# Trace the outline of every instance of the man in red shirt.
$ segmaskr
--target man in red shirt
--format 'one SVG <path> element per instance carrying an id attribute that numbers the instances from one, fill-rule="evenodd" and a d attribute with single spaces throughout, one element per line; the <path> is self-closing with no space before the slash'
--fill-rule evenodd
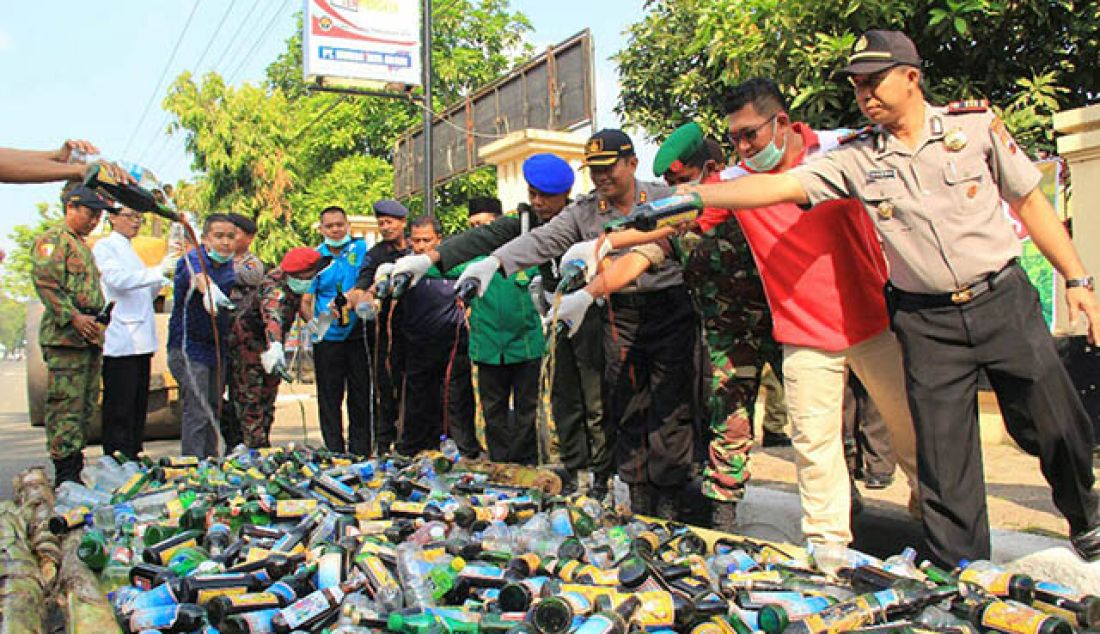
<path id="1" fill-rule="evenodd" d="M 798 485 L 803 511 L 802 532 L 812 544 L 846 544 L 852 540 L 850 525 L 851 493 L 842 442 L 842 402 L 848 369 L 857 372 L 890 428 L 894 450 L 912 491 L 916 489 L 915 435 L 907 401 L 900 348 L 890 329 L 882 291 L 886 277 L 885 263 L 871 223 L 858 203 L 839 199 L 819 205 L 811 215 L 792 204 L 775 205 L 763 213 L 707 208 L 696 222 L 704 233 L 736 216 L 756 260 L 772 314 L 774 338 L 784 346 L 782 369 L 798 469 Z M 731 141 L 742 162 L 722 172 L 723 181 L 758 172 L 783 172 L 843 143 L 845 131 L 818 132 L 790 120 L 785 101 L 774 82 L 755 78 L 735 88 L 725 102 Z M 667 237 L 670 229 L 646 233 L 628 231 L 611 235 L 614 249 Z M 613 265 L 587 291 L 589 295 L 612 291 L 622 278 Z M 566 297 L 559 310 L 559 320 L 569 321 L 572 298 Z"/>

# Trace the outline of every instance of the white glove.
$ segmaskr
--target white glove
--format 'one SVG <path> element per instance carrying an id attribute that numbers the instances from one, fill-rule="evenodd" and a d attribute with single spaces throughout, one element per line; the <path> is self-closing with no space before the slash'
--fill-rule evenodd
<path id="1" fill-rule="evenodd" d="M 423 276 L 431 267 L 433 263 L 428 255 L 420 254 L 403 256 L 395 262 L 391 274 L 395 276 L 404 273 L 408 273 L 412 275 L 412 279 L 410 284 L 410 288 L 418 283 Z"/>
<path id="2" fill-rule="evenodd" d="M 578 260 L 584 263 L 586 282 L 590 282 L 596 275 L 600 260 L 610 252 L 611 244 L 609 240 L 595 239 L 577 243 L 570 247 L 562 256 L 560 262 L 563 267 L 568 262 Z"/>
<path id="3" fill-rule="evenodd" d="M 277 366 L 285 366 L 286 364 L 284 352 L 282 343 L 274 342 L 269 344 L 267 348 L 261 355 L 261 363 L 266 374 L 272 374 Z"/>
<path id="4" fill-rule="evenodd" d="M 209 291 L 208 295 L 214 303 L 216 307 L 231 310 L 235 310 L 235 305 L 221 290 L 216 284 L 210 283 L 208 285 Z"/>
<path id="5" fill-rule="evenodd" d="M 584 289 L 563 296 L 556 312 L 557 323 L 564 326 L 568 329 L 567 333 L 569 337 L 575 336 L 589 308 L 594 300 L 593 296 Z M 549 328 L 554 321 L 555 313 L 553 308 L 543 319 L 544 328 Z"/>
<path id="6" fill-rule="evenodd" d="M 335 318 L 332 313 L 328 311 L 324 311 L 317 316 L 313 318 L 308 322 L 306 327 L 313 332 L 315 341 L 321 341 L 335 320 Z"/>
<path id="7" fill-rule="evenodd" d="M 380 265 L 376 270 L 374 281 L 375 284 L 390 277 L 395 266 L 395 263 L 385 263 Z"/>
<path id="8" fill-rule="evenodd" d="M 478 296 L 483 297 L 488 287 L 501 265 L 499 259 L 494 256 L 490 256 L 482 260 L 475 262 L 467 266 L 457 280 L 455 284 L 456 287 L 462 283 L 465 279 L 473 279 L 477 280 L 479 284 L 478 291 Z"/>

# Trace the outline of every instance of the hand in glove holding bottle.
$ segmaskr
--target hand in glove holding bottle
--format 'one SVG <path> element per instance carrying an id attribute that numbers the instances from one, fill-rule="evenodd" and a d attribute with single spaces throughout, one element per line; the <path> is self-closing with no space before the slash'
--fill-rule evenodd
<path id="1" fill-rule="evenodd" d="M 271 342 L 261 356 L 261 363 L 264 370 L 267 374 L 274 374 L 277 368 L 286 366 L 285 354 L 282 343 L 277 342 Z"/>

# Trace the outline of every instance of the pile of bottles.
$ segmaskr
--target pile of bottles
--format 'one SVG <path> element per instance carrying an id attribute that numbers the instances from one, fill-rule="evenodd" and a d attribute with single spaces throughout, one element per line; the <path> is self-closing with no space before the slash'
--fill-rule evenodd
<path id="1" fill-rule="evenodd" d="M 105 456 L 85 468 L 83 485 L 63 484 L 49 529 L 59 534 L 80 531 L 79 557 L 97 576 L 123 631 L 135 633 L 166 632 L 238 633 L 499 632 L 565 634 L 689 632 L 693 634 L 860 632 L 967 632 L 990 631 L 1051 634 L 1094 628 L 1100 623 L 1100 598 L 1005 570 L 987 561 L 966 562 L 950 572 L 916 560 L 912 549 L 883 560 L 849 549 L 809 552 L 731 535 L 709 541 L 690 526 L 642 521 L 580 495 L 561 497 L 499 481 L 465 464 L 449 440 L 438 453 L 366 460 L 297 446 L 258 450 L 238 449 L 223 459 L 166 458 L 158 461 Z"/>

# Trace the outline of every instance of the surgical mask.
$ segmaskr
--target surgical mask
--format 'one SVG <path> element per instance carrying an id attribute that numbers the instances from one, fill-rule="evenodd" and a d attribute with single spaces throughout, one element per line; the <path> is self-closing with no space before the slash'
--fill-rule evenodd
<path id="1" fill-rule="evenodd" d="M 233 259 L 233 254 L 224 255 L 212 249 L 208 249 L 207 254 L 213 262 L 220 264 L 225 264 Z"/>
<path id="2" fill-rule="evenodd" d="M 350 235 L 345 235 L 342 239 L 337 239 L 325 238 L 324 242 L 328 246 L 332 248 L 340 248 L 344 246 L 349 243 L 351 239 Z"/>
<path id="3" fill-rule="evenodd" d="M 287 276 L 287 283 L 290 290 L 295 293 L 300 295 L 308 293 L 312 284 L 313 278 L 306 279 L 302 279 L 290 276 Z"/>
<path id="4" fill-rule="evenodd" d="M 773 128 L 772 137 L 767 146 L 752 156 L 744 158 L 744 163 L 753 171 L 759 173 L 769 172 L 779 165 L 786 151 L 780 148 L 776 145 L 775 140 L 778 122 L 777 119 L 773 121 Z"/>

